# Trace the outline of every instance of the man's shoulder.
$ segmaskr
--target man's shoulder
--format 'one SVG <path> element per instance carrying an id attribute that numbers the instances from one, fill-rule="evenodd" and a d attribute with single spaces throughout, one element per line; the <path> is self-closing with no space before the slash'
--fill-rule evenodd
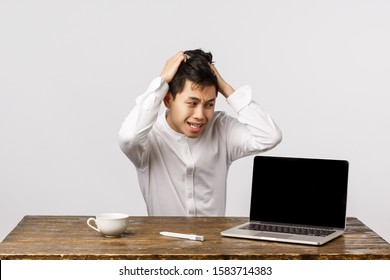
<path id="1" fill-rule="evenodd" d="M 209 124 L 209 129 L 213 130 L 219 130 L 217 131 L 225 130 L 233 123 L 237 120 L 237 119 L 227 113 L 228 112 L 222 111 L 215 111 L 213 117 L 213 121 L 212 119 L 210 126 Z"/>
<path id="2" fill-rule="evenodd" d="M 229 116 L 227 112 L 223 111 L 215 111 L 213 117 L 214 118 L 222 118 L 228 116 Z"/>
<path id="3" fill-rule="evenodd" d="M 213 117 L 213 122 L 225 122 L 235 118 L 228 114 L 227 112 L 223 111 L 215 111 Z"/>

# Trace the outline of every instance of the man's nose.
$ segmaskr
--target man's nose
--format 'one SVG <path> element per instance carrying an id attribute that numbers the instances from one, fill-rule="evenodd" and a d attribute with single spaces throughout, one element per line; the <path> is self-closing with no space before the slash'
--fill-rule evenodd
<path id="1" fill-rule="evenodd" d="M 193 117 L 197 119 L 202 120 L 205 118 L 204 110 L 203 106 L 197 106 L 194 111 Z"/>

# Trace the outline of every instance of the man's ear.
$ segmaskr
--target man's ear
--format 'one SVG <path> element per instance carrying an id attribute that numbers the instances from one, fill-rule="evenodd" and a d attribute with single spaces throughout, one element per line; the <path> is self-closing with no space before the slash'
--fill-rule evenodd
<path id="1" fill-rule="evenodd" d="M 170 109 L 172 100 L 173 100 L 173 97 L 171 93 L 169 92 L 168 91 L 163 100 L 164 102 L 164 106 L 165 104 L 166 108 Z"/>

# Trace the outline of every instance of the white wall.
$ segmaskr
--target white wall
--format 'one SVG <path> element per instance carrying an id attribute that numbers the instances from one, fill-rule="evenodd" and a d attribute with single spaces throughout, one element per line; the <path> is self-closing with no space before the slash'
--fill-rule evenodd
<path id="1" fill-rule="evenodd" d="M 389 166 L 390 74 L 390 2 L 370 0 L 304 1 L 217 0 L 112 1 L 92 0 L 53 1 L 36 0 L 32 1 L 0 1 L 0 240 L 7 235 L 24 215 L 52 214 L 67 215 L 90 215 L 107 211 L 127 212 L 131 215 L 147 215 L 133 166 L 121 152 L 117 144 L 117 134 L 122 121 L 134 104 L 135 97 L 143 92 L 152 78 L 158 75 L 167 58 L 180 50 L 199 48 L 213 52 L 218 69 L 233 86 L 251 85 L 256 94 L 255 99 L 272 114 L 284 133 L 283 143 L 267 154 L 287 156 L 339 158 L 350 160 L 350 174 L 348 215 L 357 217 L 390 242 Z M 252 158 L 245 158 L 233 164 L 228 183 L 229 192 L 227 216 L 248 216 Z M 219 109 L 228 110 L 223 99 L 219 99 Z"/>

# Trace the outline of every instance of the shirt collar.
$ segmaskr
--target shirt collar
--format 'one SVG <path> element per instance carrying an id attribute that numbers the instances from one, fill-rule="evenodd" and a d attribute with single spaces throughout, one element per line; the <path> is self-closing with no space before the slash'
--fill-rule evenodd
<path id="1" fill-rule="evenodd" d="M 184 143 L 193 142 L 191 143 L 198 142 L 201 135 L 199 137 L 195 138 L 190 138 L 181 133 L 178 132 L 172 129 L 167 122 L 166 117 L 166 116 L 168 112 L 168 108 L 164 113 L 160 115 L 160 121 L 162 124 L 166 132 L 174 141 Z"/>
<path id="2" fill-rule="evenodd" d="M 179 142 L 186 142 L 187 137 L 184 134 L 177 132 L 171 128 L 167 122 L 166 117 L 168 112 L 168 108 L 160 117 L 160 120 L 163 126 L 165 131 L 174 141 Z"/>

